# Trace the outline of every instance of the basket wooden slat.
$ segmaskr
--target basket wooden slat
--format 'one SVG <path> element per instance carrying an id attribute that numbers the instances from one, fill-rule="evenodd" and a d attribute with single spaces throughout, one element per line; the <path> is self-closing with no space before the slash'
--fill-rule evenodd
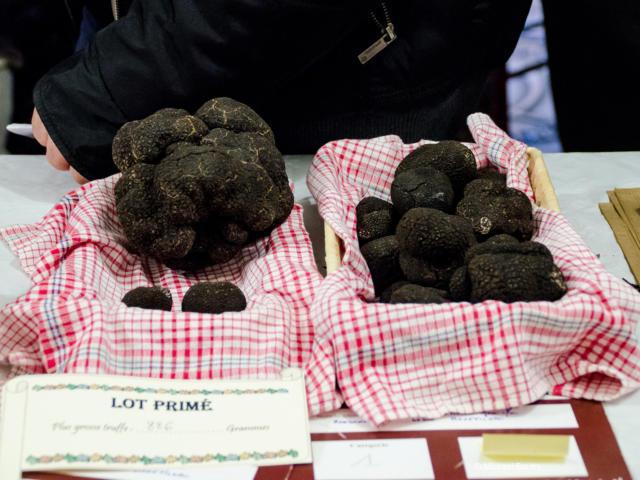
<path id="1" fill-rule="evenodd" d="M 529 179 L 533 190 L 535 203 L 539 206 L 553 211 L 560 212 L 560 209 L 556 194 L 543 158 L 542 152 L 538 149 L 530 146 L 527 150 L 527 155 L 529 160 L 528 169 Z M 341 240 L 325 221 L 324 225 L 325 255 L 327 275 L 340 267 L 344 251 Z"/>

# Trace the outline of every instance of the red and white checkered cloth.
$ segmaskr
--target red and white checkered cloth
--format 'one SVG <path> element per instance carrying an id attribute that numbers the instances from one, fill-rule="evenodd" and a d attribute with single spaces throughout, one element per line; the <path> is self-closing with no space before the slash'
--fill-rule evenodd
<path id="1" fill-rule="evenodd" d="M 287 221 L 266 237 L 246 246 L 232 261 L 194 273 L 182 273 L 169 269 L 155 260 L 131 254 L 123 246 L 123 235 L 115 210 L 113 189 L 118 175 L 90 183 L 69 194 L 37 224 L 8 227 L 0 232 L 35 285 L 28 293 L 0 310 L 0 360 L 13 365 L 13 373 L 98 373 L 186 379 L 277 377 L 284 367 L 307 367 L 309 411 L 316 412 L 337 408 L 340 404 L 331 367 L 311 357 L 314 329 L 309 313 L 314 293 L 322 278 L 315 265 L 310 239 L 303 225 L 302 208 L 296 205 Z M 247 299 L 247 308 L 241 312 L 227 312 L 217 315 L 181 312 L 181 302 L 187 288 L 199 281 L 231 281 L 243 291 Z M 152 285 L 170 289 L 173 297 L 173 312 L 125 307 L 120 298 L 132 288 Z"/>
<path id="2" fill-rule="evenodd" d="M 318 286 L 311 313 L 316 322 L 314 352 L 334 366 L 343 398 L 357 414 L 377 424 L 387 421 L 415 417 L 435 418 L 451 412 L 466 413 L 500 409 L 529 403 L 548 393 L 599 400 L 612 399 L 640 387 L 640 354 L 635 330 L 640 314 L 640 293 L 607 272 L 562 215 L 534 206 L 535 240 L 546 244 L 564 275 L 570 291 L 556 302 L 500 302 L 391 305 L 365 301 L 374 299 L 374 290 L 368 268 L 358 248 L 355 207 L 362 198 L 370 195 L 389 200 L 394 170 L 406 154 L 424 142 L 406 145 L 395 135 L 368 140 L 341 140 L 326 145 L 317 153 L 306 180 L 322 216 L 342 240 L 345 251 L 342 265 Z M 526 146 L 508 137 L 485 114 L 473 114 L 467 121 L 476 143 L 467 145 L 474 151 L 479 168 L 493 165 L 507 175 L 508 186 L 520 189 L 533 198 L 527 172 Z"/>

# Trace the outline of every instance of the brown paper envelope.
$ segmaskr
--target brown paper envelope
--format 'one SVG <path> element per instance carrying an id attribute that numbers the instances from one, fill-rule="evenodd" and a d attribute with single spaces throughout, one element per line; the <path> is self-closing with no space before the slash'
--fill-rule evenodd
<path id="1" fill-rule="evenodd" d="M 621 248 L 633 275 L 636 283 L 640 283 L 640 250 L 633 239 L 632 235 L 624 222 L 618 214 L 612 204 L 608 203 L 599 203 L 599 207 L 601 212 L 609 224 L 617 241 Z"/>
<path id="2" fill-rule="evenodd" d="M 628 188 L 622 189 L 616 188 L 614 191 L 621 205 L 627 219 L 630 225 L 635 238 L 640 242 L 640 188 Z"/>
<path id="3" fill-rule="evenodd" d="M 621 202 L 620 198 L 617 194 L 616 190 L 611 191 L 607 191 L 607 194 L 611 203 L 615 209 L 616 213 L 620 218 L 625 225 L 628 231 L 632 241 L 635 243 L 637 248 L 640 248 L 640 232 L 637 234 L 635 233 L 631 220 L 628 216 Z"/>

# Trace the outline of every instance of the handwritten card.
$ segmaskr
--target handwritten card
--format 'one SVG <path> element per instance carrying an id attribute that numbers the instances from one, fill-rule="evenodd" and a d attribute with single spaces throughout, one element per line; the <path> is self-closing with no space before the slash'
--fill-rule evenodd
<path id="1" fill-rule="evenodd" d="M 351 440 L 329 441 L 312 441 L 313 459 L 314 480 L 386 480 L 390 479 L 405 480 L 430 480 L 435 478 L 431 462 L 426 439 L 422 438 L 410 439 Z"/>
<path id="2" fill-rule="evenodd" d="M 304 381 L 301 370 L 287 369 L 279 380 L 169 380 L 114 376 L 62 375 L 39 375 L 16 377 L 3 387 L 0 468 L 4 479 L 19 479 L 20 471 L 108 469 L 130 470 L 181 466 L 232 465 L 244 464 L 267 465 L 311 462 L 311 454 Z"/>
<path id="3" fill-rule="evenodd" d="M 564 461 L 550 462 L 510 462 L 490 460 L 482 455 L 482 437 L 459 437 L 458 441 L 463 460 L 466 475 L 468 479 L 526 478 L 541 478 L 568 477 L 572 478 L 589 476 L 574 436 L 570 436 L 569 443 L 569 449 Z"/>
<path id="4" fill-rule="evenodd" d="M 578 424 L 570 404 L 565 402 L 560 404 L 542 404 L 528 405 L 496 412 L 462 415 L 451 415 L 436 419 L 425 419 L 417 418 L 410 421 L 393 422 L 377 427 L 360 418 L 349 409 L 342 409 L 311 418 L 310 423 L 311 433 L 365 432 L 380 431 L 422 431 L 445 430 L 462 430 L 523 429 L 578 428 Z"/>

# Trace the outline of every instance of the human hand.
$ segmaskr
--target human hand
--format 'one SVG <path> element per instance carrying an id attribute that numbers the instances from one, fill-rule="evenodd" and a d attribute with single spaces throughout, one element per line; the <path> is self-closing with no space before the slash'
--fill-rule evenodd
<path id="1" fill-rule="evenodd" d="M 34 137 L 40 144 L 46 148 L 46 157 L 49 163 L 55 168 L 59 170 L 69 170 L 73 179 L 80 184 L 84 184 L 88 182 L 88 180 L 73 168 L 66 160 L 50 137 L 38 113 L 36 108 L 34 108 L 32 118 L 32 128 Z"/>

